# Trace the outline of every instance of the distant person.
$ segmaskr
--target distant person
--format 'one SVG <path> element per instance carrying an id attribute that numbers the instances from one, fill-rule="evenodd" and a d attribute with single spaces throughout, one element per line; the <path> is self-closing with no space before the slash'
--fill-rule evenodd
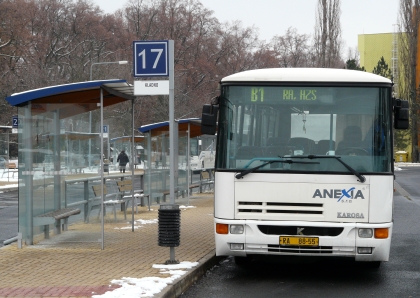
<path id="1" fill-rule="evenodd" d="M 117 162 L 119 162 L 119 165 L 120 173 L 125 173 L 126 165 L 129 161 L 129 159 L 126 153 L 125 154 L 125 150 L 122 150 L 120 154 L 118 155 Z"/>

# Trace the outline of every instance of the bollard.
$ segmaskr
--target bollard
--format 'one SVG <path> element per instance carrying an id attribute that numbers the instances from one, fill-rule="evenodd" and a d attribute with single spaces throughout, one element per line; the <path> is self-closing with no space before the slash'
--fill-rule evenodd
<path id="1" fill-rule="evenodd" d="M 164 205 L 160 205 L 160 209 L 158 211 L 158 219 L 159 223 L 158 227 L 159 231 L 158 244 L 160 246 L 167 247 L 171 247 L 170 260 L 166 261 L 166 264 L 175 264 L 180 263 L 175 260 L 174 247 L 180 246 L 180 212 L 179 205 L 173 204 L 166 204 Z"/>

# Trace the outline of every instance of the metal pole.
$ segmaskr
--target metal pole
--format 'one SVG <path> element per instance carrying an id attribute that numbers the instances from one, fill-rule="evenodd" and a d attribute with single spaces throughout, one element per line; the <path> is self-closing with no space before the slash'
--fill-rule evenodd
<path id="1" fill-rule="evenodd" d="M 10 138 L 9 136 L 10 132 L 11 131 L 7 130 L 7 149 L 8 159 L 10 162 Z"/>
<path id="2" fill-rule="evenodd" d="M 334 150 L 334 146 L 332 141 L 333 139 L 333 122 L 334 118 L 333 114 L 330 114 L 330 132 L 329 141 L 330 139 L 329 144 L 329 151 L 333 151 Z"/>
<path id="3" fill-rule="evenodd" d="M 53 119 L 54 123 L 54 133 L 55 137 L 53 143 L 53 171 L 55 172 L 54 177 L 54 207 L 57 210 L 61 209 L 61 198 L 62 194 L 61 187 L 61 175 L 56 173 L 60 173 L 61 168 L 60 167 L 60 139 L 59 137 L 61 133 L 60 126 L 60 110 L 57 109 L 54 113 Z M 61 220 L 56 220 L 54 224 L 54 234 L 61 234 Z"/>
<path id="4" fill-rule="evenodd" d="M 128 61 L 114 61 L 112 62 L 100 62 L 92 63 L 90 67 L 90 81 L 92 81 L 92 71 L 93 65 L 106 64 L 119 64 L 121 65 L 128 64 Z M 89 169 L 91 169 L 91 135 L 89 138 L 88 144 L 89 142 L 89 154 L 88 161 Z M 92 123 L 92 111 L 89 111 L 89 133 L 93 132 L 92 131 L 91 129 Z M 109 142 L 108 144 L 108 149 L 109 147 Z M 109 138 L 108 139 L 109 141 Z M 109 159 L 109 156 L 108 157 Z"/>
<path id="5" fill-rule="evenodd" d="M 175 132 L 174 109 L 174 43 L 173 39 L 168 41 L 169 50 L 168 54 L 169 60 L 169 117 L 170 139 L 170 200 L 171 204 L 175 204 L 175 165 L 175 148 Z M 170 261 L 175 261 L 175 247 L 170 247 Z"/>
<path id="6" fill-rule="evenodd" d="M 151 158 L 151 154 L 152 148 L 151 143 L 152 141 L 151 132 L 150 130 L 147 134 L 147 175 L 148 195 L 148 211 L 150 211 L 150 206 L 152 198 L 152 194 L 151 177 L 152 171 L 151 162 L 152 164 Z M 146 174 L 146 171 L 143 173 Z"/>
<path id="7" fill-rule="evenodd" d="M 134 175 L 135 165 L 134 167 L 135 161 L 135 155 L 134 148 L 135 148 L 134 139 L 134 99 L 131 100 L 132 106 L 131 104 L 132 123 L 132 130 L 131 128 L 132 134 L 132 142 L 131 140 L 132 148 L 131 150 L 132 154 L 131 160 L 132 176 L 132 232 L 134 232 L 134 205 L 135 201 L 134 196 Z"/>
<path id="8" fill-rule="evenodd" d="M 101 134 L 100 132 L 101 146 L 100 166 L 101 178 L 101 230 L 101 249 L 104 250 L 104 197 L 104 173 L 103 169 L 104 165 L 103 155 L 104 151 L 103 144 L 103 90 L 104 89 L 100 88 L 100 122 L 101 124 L 100 128 Z"/>
<path id="9" fill-rule="evenodd" d="M 89 111 L 89 134 L 88 147 L 89 145 L 88 152 L 88 164 L 90 170 L 91 168 L 91 144 L 92 122 L 92 111 Z"/>
<path id="10" fill-rule="evenodd" d="M 173 40 L 168 40 L 169 47 L 169 51 L 168 55 L 169 59 L 169 116 L 170 150 L 169 149 L 170 157 L 170 203 L 173 204 L 175 203 L 175 155 L 175 133 L 174 110 L 174 44 Z"/>
<path id="11" fill-rule="evenodd" d="M 187 143 L 186 158 L 187 158 L 186 163 L 186 174 L 187 182 L 187 204 L 189 207 L 190 193 L 190 176 L 191 172 L 190 165 L 190 148 L 191 144 L 190 137 L 190 123 L 188 123 Z"/>
<path id="12" fill-rule="evenodd" d="M 23 143 L 23 147 L 29 151 L 23 153 L 24 163 L 24 171 L 26 171 L 26 175 L 23 175 L 24 187 L 25 211 L 24 209 L 26 220 L 24 229 L 19 220 L 19 231 L 21 232 L 23 228 L 25 243 L 28 245 L 32 245 L 34 236 L 33 229 L 33 203 L 34 199 L 33 180 L 33 175 L 29 175 L 33 170 L 33 155 L 31 151 L 32 147 L 32 129 L 31 125 L 32 115 L 32 103 L 31 100 L 24 109 L 23 122 L 19 126 L 20 129 L 22 129 L 22 134 L 19 140 Z"/>

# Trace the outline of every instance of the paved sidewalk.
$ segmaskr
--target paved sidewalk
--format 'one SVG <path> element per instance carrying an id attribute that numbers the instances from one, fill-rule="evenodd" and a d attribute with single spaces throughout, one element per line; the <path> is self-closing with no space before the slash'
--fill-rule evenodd
<path id="1" fill-rule="evenodd" d="M 174 271 L 169 272 L 167 268 L 162 269 L 154 268 L 170 259 L 170 248 L 158 246 L 158 205 L 154 205 L 149 212 L 146 207 L 139 207 L 139 212 L 135 216 L 136 230 L 132 232 L 130 223 L 124 220 L 120 211 L 118 223 L 113 222 L 113 213 L 108 213 L 105 222 L 105 249 L 101 250 L 99 239 L 100 235 L 100 223 L 79 223 L 70 225 L 68 230 L 59 235 L 53 235 L 48 239 L 44 239 L 42 234 L 33 246 L 24 246 L 20 250 L 16 243 L 0 248 L 0 297 L 101 297 L 118 297 L 127 289 L 141 292 L 124 297 L 144 297 L 154 286 L 134 289 L 133 284 L 141 285 L 143 281 L 153 278 L 151 283 L 161 285 L 153 297 L 176 297 L 218 260 L 214 255 L 213 204 L 213 193 L 206 193 L 190 198 L 188 207 L 186 199 L 177 200 L 176 203 L 187 208 L 181 208 L 181 239 L 180 246 L 175 248 L 175 258 L 183 264 L 192 265 L 190 269 L 181 269 L 182 272 Z M 131 219 L 131 208 L 128 209 L 126 218 Z"/>

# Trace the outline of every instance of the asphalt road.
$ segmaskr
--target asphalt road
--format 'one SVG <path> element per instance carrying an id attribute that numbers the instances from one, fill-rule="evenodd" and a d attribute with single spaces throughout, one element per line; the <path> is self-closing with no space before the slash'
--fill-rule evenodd
<path id="1" fill-rule="evenodd" d="M 3 246 L 4 241 L 17 236 L 18 232 L 18 191 L 17 190 L 8 192 L 2 191 L 0 193 L 0 247 Z"/>
<path id="2" fill-rule="evenodd" d="M 273 258 L 261 258 L 254 262 L 248 267 L 243 268 L 236 265 L 231 257 L 225 259 L 217 266 L 208 271 L 205 276 L 201 279 L 185 293 L 180 297 L 236 297 L 240 298 L 251 297 L 340 297 L 420 297 L 420 190 L 418 186 L 420 182 L 420 167 L 412 167 L 396 172 L 396 180 L 400 186 L 394 196 L 394 227 L 391 250 L 390 261 L 383 263 L 379 269 L 369 269 L 360 264 L 351 261 L 331 259 Z"/>

